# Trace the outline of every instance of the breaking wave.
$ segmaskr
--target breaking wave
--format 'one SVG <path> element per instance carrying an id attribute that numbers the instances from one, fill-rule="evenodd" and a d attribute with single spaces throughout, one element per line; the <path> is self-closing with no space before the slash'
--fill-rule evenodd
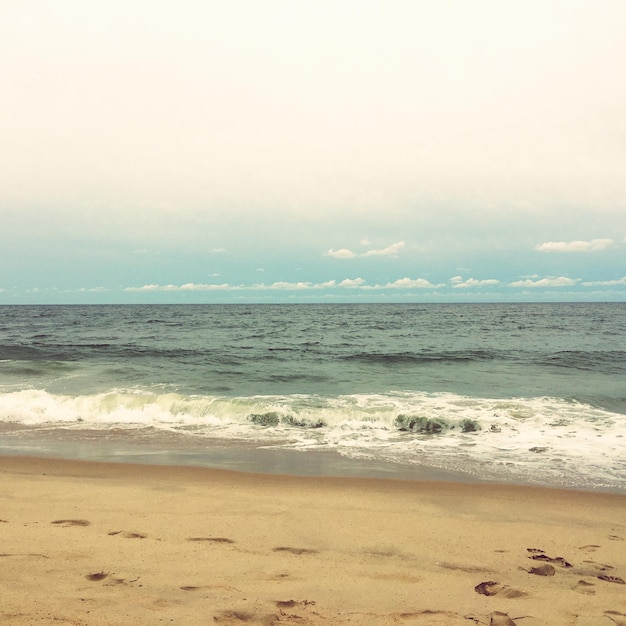
<path id="1" fill-rule="evenodd" d="M 28 429 L 114 430 L 127 432 L 130 440 L 136 431 L 149 428 L 211 444 L 215 440 L 247 441 L 261 447 L 291 448 L 304 451 L 320 449 L 333 450 L 347 457 L 377 460 L 407 465 L 423 465 L 464 472 L 480 478 L 513 480 L 570 486 L 626 488 L 626 462 L 623 458 L 625 416 L 583 403 L 550 397 L 498 399 L 478 398 L 448 393 L 394 392 L 383 394 L 356 394 L 328 397 L 312 395 L 252 396 L 235 397 L 179 394 L 147 390 L 114 389 L 104 393 L 76 396 L 54 394 L 41 390 L 23 390 L 0 394 L 0 422 Z"/>

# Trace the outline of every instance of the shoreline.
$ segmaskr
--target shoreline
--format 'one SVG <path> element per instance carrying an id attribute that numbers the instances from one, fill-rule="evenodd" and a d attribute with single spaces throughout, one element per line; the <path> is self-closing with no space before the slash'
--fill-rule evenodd
<path id="1" fill-rule="evenodd" d="M 37 432 L 27 438 L 11 438 L 0 432 L 0 456 L 44 457 L 54 459 L 181 467 L 192 467 L 230 470 L 254 474 L 276 474 L 319 477 L 386 478 L 391 480 L 428 481 L 443 481 L 466 483 L 495 482 L 481 479 L 471 475 L 439 468 L 419 465 L 406 465 L 378 460 L 348 458 L 333 450 L 302 450 L 264 445 L 259 442 L 214 439 L 200 443 L 177 437 L 170 439 L 162 438 L 128 441 L 123 433 L 105 440 L 100 432 L 95 432 L 93 439 L 75 438 L 72 431 L 59 431 L 56 438 L 42 437 Z"/>
<path id="2" fill-rule="evenodd" d="M 483 477 L 471 472 L 466 472 L 422 464 L 402 464 L 391 461 L 347 457 L 334 450 L 322 449 L 299 450 L 277 446 L 275 441 L 267 444 L 257 441 L 218 439 L 199 441 L 188 437 L 148 431 L 139 438 L 129 439 L 127 431 L 85 431 L 77 438 L 76 431 L 59 429 L 45 432 L 20 428 L 11 429 L 5 426 L 0 432 L 0 457 L 9 456 L 40 457 L 91 462 L 108 462 L 154 466 L 189 467 L 230 470 L 254 474 L 275 474 L 320 477 L 374 478 L 414 482 L 439 481 L 467 484 L 500 484 L 573 491 L 626 495 L 626 486 L 540 483 L 525 480 L 504 474 Z"/>
<path id="3" fill-rule="evenodd" d="M 626 624 L 624 597 L 626 574 L 626 495 L 495 483 L 468 483 L 371 478 L 264 474 L 200 467 L 88 461 L 0 455 L 0 589 L 0 622 L 13 626 L 32 623 L 89 625 L 174 623 L 203 624 L 466 624 L 470 621 L 501 626 Z"/>

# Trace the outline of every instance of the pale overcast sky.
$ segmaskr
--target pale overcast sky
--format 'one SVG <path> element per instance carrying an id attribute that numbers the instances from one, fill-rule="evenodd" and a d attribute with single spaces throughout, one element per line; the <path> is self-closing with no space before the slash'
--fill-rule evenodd
<path id="1" fill-rule="evenodd" d="M 429 301 L 626 300 L 626 3 L 622 0 L 404 0 L 196 0 L 18 1 L 0 4 L 0 303 L 115 302 Z"/>

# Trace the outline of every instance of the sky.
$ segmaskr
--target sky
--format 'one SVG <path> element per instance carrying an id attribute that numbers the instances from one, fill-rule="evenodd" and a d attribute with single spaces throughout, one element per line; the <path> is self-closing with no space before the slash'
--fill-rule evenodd
<path id="1" fill-rule="evenodd" d="M 109 0 L 95 3 L 82 0 L 0 0 L 0 304 L 48 303 L 626 301 L 626 3 L 622 0 L 227 0 Z"/>

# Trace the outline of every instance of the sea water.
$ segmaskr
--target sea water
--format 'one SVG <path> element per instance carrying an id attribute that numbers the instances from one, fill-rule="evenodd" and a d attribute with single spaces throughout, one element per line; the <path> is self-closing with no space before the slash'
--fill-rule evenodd
<path id="1" fill-rule="evenodd" d="M 626 491 L 626 304 L 409 304 L 0 306 L 0 454 L 51 454 L 89 458 L 228 466 L 235 450 L 245 469 L 295 472 L 368 474 L 368 468 L 385 468 L 386 475 L 423 477 L 434 471 L 443 476 L 557 486 Z"/>

